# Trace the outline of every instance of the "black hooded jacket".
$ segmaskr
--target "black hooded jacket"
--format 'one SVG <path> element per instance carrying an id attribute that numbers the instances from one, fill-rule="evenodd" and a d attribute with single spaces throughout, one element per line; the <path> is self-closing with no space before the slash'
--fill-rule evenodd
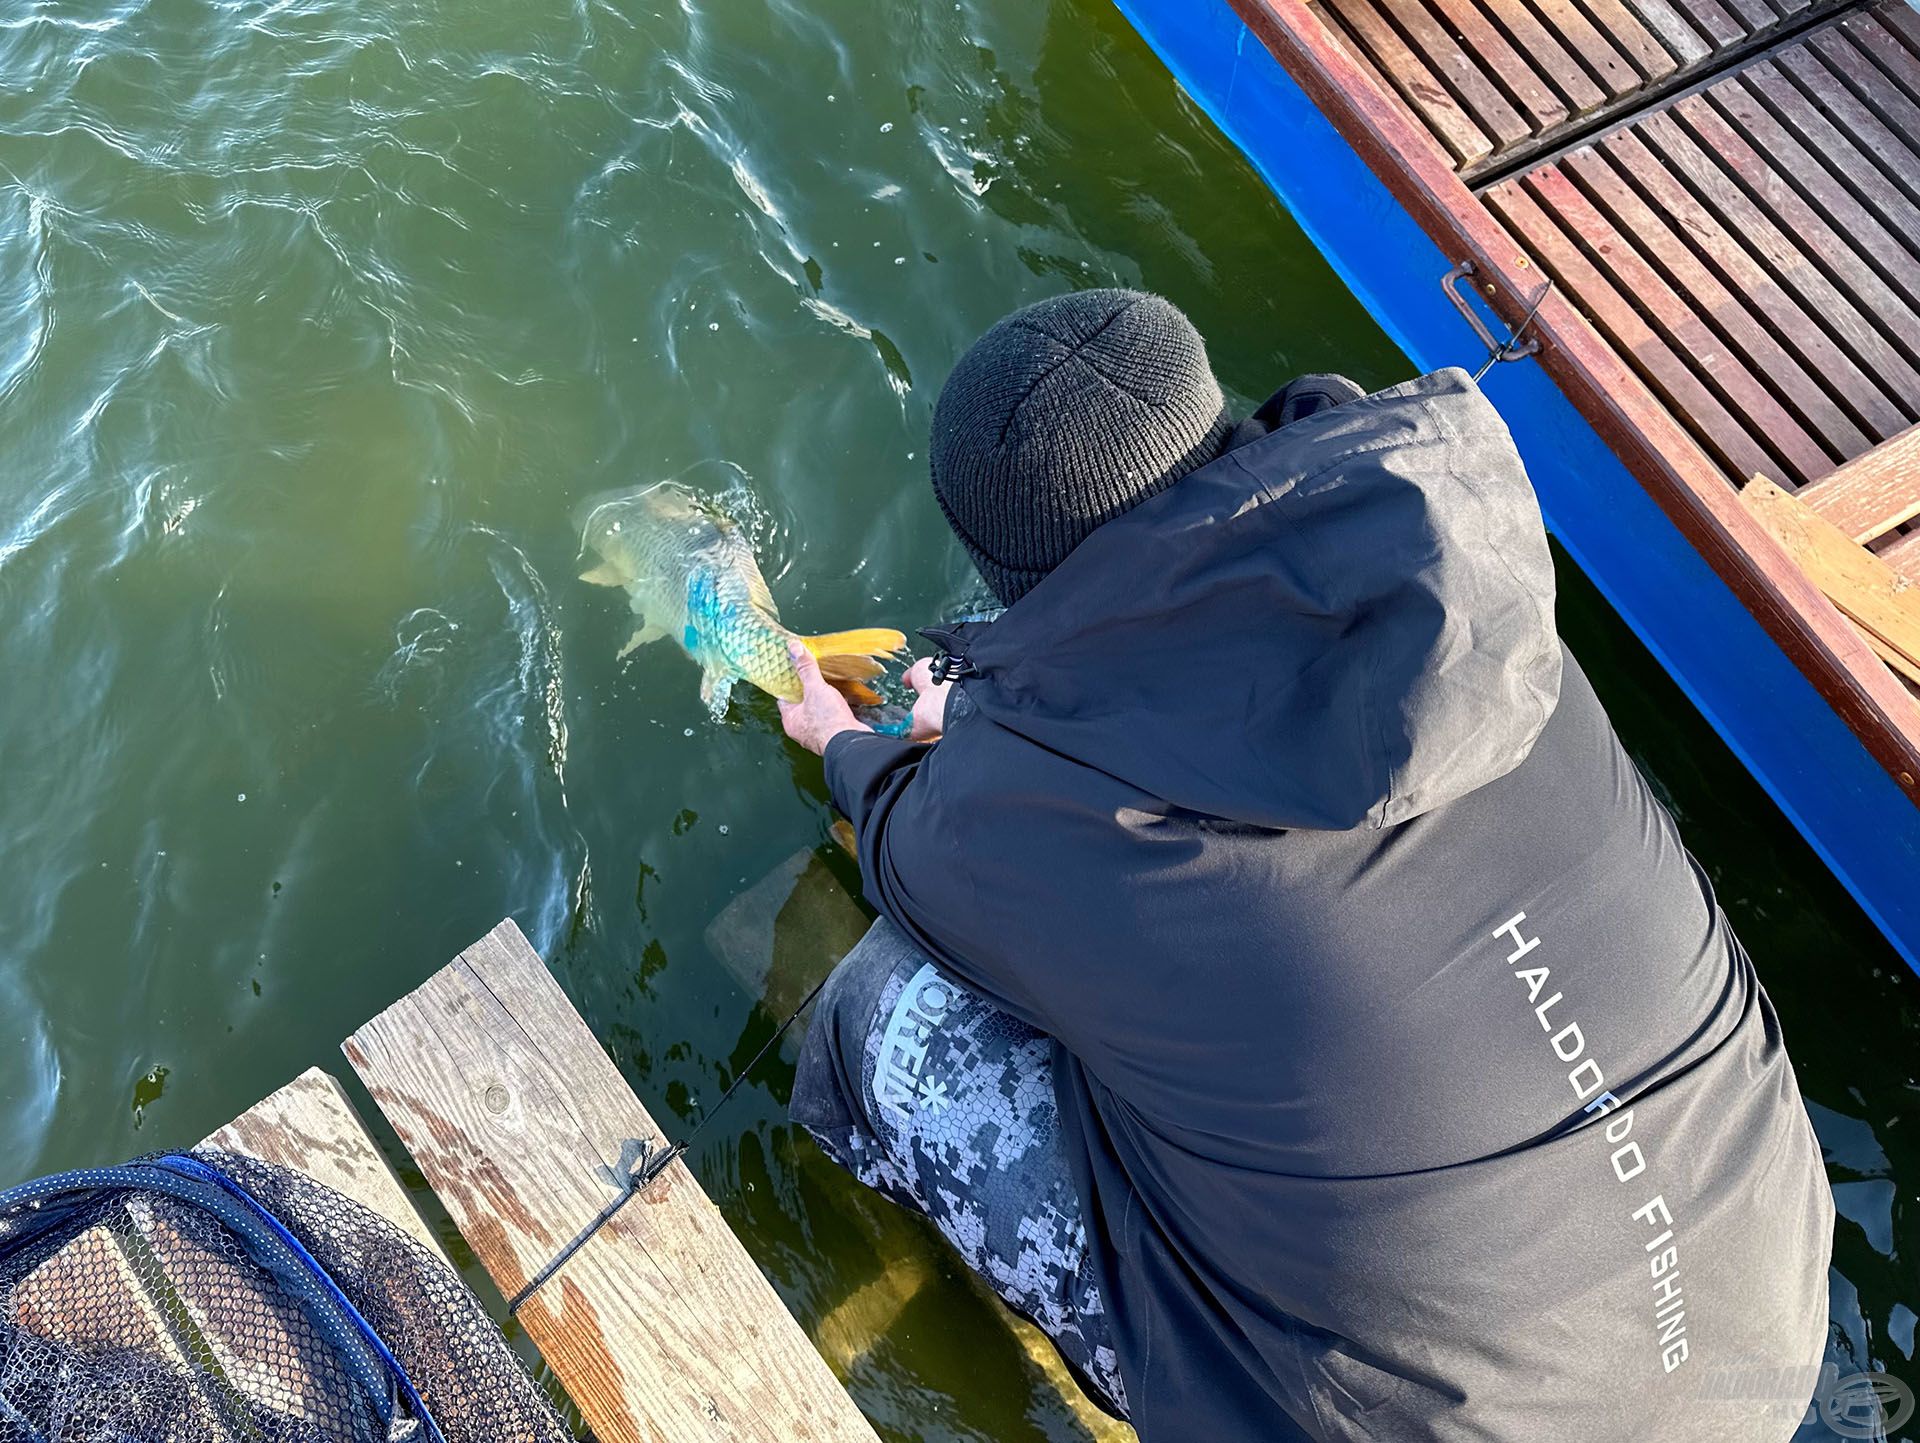
<path id="1" fill-rule="evenodd" d="M 1255 437 L 1098 530 L 998 621 L 961 627 L 950 639 L 960 674 L 937 745 L 843 733 L 825 756 L 832 795 L 856 827 L 867 895 L 922 948 L 1059 1043 L 1058 1090 L 1134 1420 L 1147 1443 L 1308 1437 L 1595 1443 L 1785 1438 L 1812 1388 L 1825 1337 L 1831 1195 L 1772 1009 L 1699 870 L 1553 629 L 1551 563 L 1534 496 L 1502 422 L 1464 373 L 1446 370 Z"/>

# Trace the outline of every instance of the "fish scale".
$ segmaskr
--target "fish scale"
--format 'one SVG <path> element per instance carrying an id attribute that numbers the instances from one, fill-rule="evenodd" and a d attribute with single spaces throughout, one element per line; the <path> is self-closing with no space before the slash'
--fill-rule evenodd
<path id="1" fill-rule="evenodd" d="M 663 637 L 672 637 L 703 668 L 701 695 L 716 720 L 725 714 L 734 681 L 742 679 L 783 700 L 798 700 L 802 687 L 788 648 L 797 639 L 819 658 L 823 675 L 857 701 L 878 700 L 862 683 L 882 672 L 880 657 L 905 647 L 904 635 L 890 629 L 870 629 L 808 637 L 797 635 L 783 624 L 748 540 L 730 518 L 678 484 L 662 483 L 591 498 L 574 515 L 583 550 L 601 558 L 582 579 L 626 590 L 637 627 L 620 654 Z"/>

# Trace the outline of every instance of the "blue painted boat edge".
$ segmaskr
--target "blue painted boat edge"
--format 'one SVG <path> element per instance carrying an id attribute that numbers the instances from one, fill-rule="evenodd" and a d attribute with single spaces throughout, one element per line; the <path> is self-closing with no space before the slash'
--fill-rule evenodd
<path id="1" fill-rule="evenodd" d="M 1920 973 L 1920 808 L 1913 804 L 1537 365 L 1528 362 L 1495 366 L 1483 386 L 1512 431 L 1557 538 L 1910 965 Z M 1224 0 L 1114 0 L 1118 8 L 1224 133 L 1241 149 L 1341 277 L 1413 363 L 1423 370 L 1478 362 L 1477 343 L 1437 284 L 1451 264 Z"/>

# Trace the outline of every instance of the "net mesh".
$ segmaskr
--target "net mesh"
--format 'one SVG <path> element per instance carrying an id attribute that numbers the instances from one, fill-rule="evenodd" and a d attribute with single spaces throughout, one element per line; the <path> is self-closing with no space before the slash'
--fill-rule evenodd
<path id="1" fill-rule="evenodd" d="M 233 1154 L 202 1150 L 190 1156 L 241 1188 L 285 1229 L 297 1248 L 242 1206 L 205 1206 L 161 1176 L 154 1186 L 124 1185 L 138 1167 L 82 1175 L 91 1185 L 35 1196 L 34 1185 L 14 1190 L 0 1209 L 0 1443 L 386 1443 L 443 1438 L 449 1443 L 562 1443 L 570 1436 L 480 1304 L 447 1264 L 382 1216 L 298 1173 Z M 286 1266 L 303 1249 L 374 1334 L 371 1340 L 310 1266 Z M 422 1418 L 404 1395 L 407 1381 L 426 1408 Z"/>

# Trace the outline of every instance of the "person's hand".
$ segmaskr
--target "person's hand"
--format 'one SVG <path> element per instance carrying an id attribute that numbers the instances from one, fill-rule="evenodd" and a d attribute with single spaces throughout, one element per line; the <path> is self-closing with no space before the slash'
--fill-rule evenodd
<path id="1" fill-rule="evenodd" d="M 803 688 L 802 698 L 798 702 L 778 701 L 778 707 L 785 733 L 799 745 L 818 755 L 823 755 L 827 745 L 834 736 L 846 731 L 872 732 L 872 728 L 856 719 L 846 698 L 822 677 L 817 659 L 798 641 L 789 644 L 789 653 Z"/>
<path id="2" fill-rule="evenodd" d="M 909 739 L 916 742 L 930 742 L 938 739 L 942 734 L 948 695 L 953 684 L 949 682 L 934 684 L 931 674 L 932 658 L 922 658 L 914 663 L 904 676 L 917 695 L 912 710 Z"/>

